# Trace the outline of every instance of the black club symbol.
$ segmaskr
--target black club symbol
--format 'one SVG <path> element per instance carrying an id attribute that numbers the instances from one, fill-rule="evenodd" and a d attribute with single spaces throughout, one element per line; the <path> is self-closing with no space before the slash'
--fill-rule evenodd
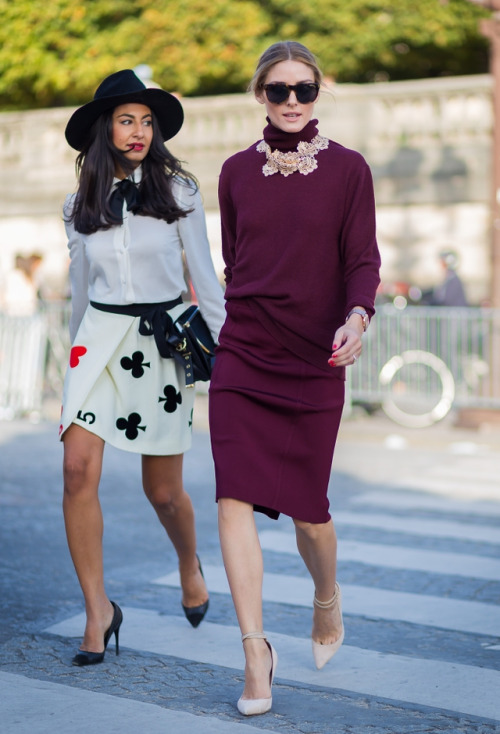
<path id="1" fill-rule="evenodd" d="M 182 403 L 182 396 L 180 392 L 177 392 L 176 388 L 172 385 L 168 385 L 164 387 L 163 392 L 165 396 L 164 398 L 160 397 L 158 398 L 158 402 L 164 402 L 164 408 L 165 412 L 169 413 L 173 413 L 177 409 L 177 405 Z"/>
<path id="2" fill-rule="evenodd" d="M 116 427 L 120 430 L 124 430 L 126 438 L 130 440 L 136 439 L 139 435 L 138 430 L 146 431 L 146 426 L 139 425 L 142 419 L 138 413 L 132 412 L 134 413 L 129 414 L 128 419 L 121 417 L 116 420 Z"/>
<path id="3" fill-rule="evenodd" d="M 144 367 L 150 367 L 150 363 L 144 363 L 144 354 L 140 351 L 135 351 L 132 355 L 132 357 L 125 356 L 121 359 L 120 363 L 123 369 L 127 370 L 131 370 L 131 373 L 134 378 L 139 378 L 143 376 L 144 372 Z"/>

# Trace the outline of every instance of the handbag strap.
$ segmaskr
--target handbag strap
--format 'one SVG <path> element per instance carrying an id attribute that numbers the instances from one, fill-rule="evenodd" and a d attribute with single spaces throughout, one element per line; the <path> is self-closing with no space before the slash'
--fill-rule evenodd
<path id="1" fill-rule="evenodd" d="M 175 324 L 167 310 L 182 303 L 181 297 L 172 301 L 153 304 L 133 304 L 122 306 L 116 306 L 91 302 L 93 307 L 103 311 L 139 317 L 139 325 L 138 330 L 141 335 L 148 336 L 153 336 L 159 353 L 162 358 L 174 358 L 184 369 L 186 387 L 194 387 L 194 372 L 192 362 L 192 354 L 187 348 L 187 343 L 180 329 Z"/>

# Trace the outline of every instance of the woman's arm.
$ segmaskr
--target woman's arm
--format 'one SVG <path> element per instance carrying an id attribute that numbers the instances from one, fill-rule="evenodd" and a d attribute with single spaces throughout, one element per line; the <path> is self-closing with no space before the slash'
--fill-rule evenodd
<path id="1" fill-rule="evenodd" d="M 73 342 L 84 314 L 89 302 L 88 295 L 89 264 L 85 254 L 84 244 L 80 234 L 75 229 L 72 223 L 68 221 L 74 200 L 74 195 L 69 195 L 66 200 L 63 208 L 65 227 L 68 238 L 68 246 L 70 257 L 69 275 L 70 279 L 71 297 L 72 308 L 69 325 L 71 344 Z"/>
<path id="2" fill-rule="evenodd" d="M 346 295 L 346 316 L 354 307 L 363 307 L 371 317 L 374 312 L 375 295 L 380 281 L 380 256 L 376 239 L 375 202 L 371 172 L 363 158 L 359 155 L 356 161 L 357 165 L 353 166 L 347 175 L 346 196 L 341 242 L 341 250 L 344 272 Z"/>
<path id="3" fill-rule="evenodd" d="M 229 190 L 229 183 L 228 162 L 226 162 L 222 168 L 219 180 L 218 193 L 221 222 L 222 252 L 225 265 L 224 275 L 226 284 L 230 283 L 232 279 L 232 268 L 235 262 L 235 243 L 236 239 L 235 228 L 235 215 Z"/>
<path id="4" fill-rule="evenodd" d="M 200 191 L 189 186 L 180 186 L 181 206 L 193 210 L 187 217 L 179 219 L 177 223 L 179 232 L 186 257 L 186 261 L 200 308 L 215 341 L 217 342 L 219 333 L 225 318 L 225 308 L 222 288 L 217 278 L 211 255 L 206 226 L 205 214 L 202 202 Z"/>

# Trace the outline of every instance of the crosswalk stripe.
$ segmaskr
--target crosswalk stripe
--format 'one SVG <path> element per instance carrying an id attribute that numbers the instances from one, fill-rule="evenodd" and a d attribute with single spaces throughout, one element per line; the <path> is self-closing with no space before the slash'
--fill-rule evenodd
<path id="1" fill-rule="evenodd" d="M 146 732 L 150 734 L 164 734 L 171 732 L 190 734 L 201 731 L 205 734 L 250 734 L 256 730 L 242 723 L 224 721 L 215 716 L 211 717 L 204 713 L 202 717 L 187 712 L 177 711 L 153 704 L 132 700 L 124 696 L 111 695 L 52 682 L 38 680 L 11 673 L 0 672 L 0 719 L 2 723 L 2 731 L 12 733 L 20 730 L 20 722 L 22 722 L 22 731 L 30 731 L 37 734 L 84 734 L 110 732 Z M 259 728 L 259 732 L 270 734 L 272 730 Z"/>
<path id="2" fill-rule="evenodd" d="M 500 560 L 474 555 L 410 548 L 399 546 L 370 543 L 339 539 L 338 544 L 338 561 L 352 561 L 364 564 L 431 573 L 500 581 Z M 294 534 L 278 531 L 263 531 L 259 534 L 262 549 L 289 554 L 298 555 L 296 543 Z"/>
<path id="3" fill-rule="evenodd" d="M 439 460 L 430 457 L 426 463 L 419 465 L 411 461 L 405 461 L 399 456 L 392 463 L 386 449 L 408 449 L 415 448 L 418 455 L 419 447 L 409 445 L 401 435 L 388 436 L 384 444 L 384 466 L 377 465 L 377 458 L 371 454 L 371 450 L 375 449 L 379 453 L 379 447 L 370 447 L 370 459 L 353 465 L 352 458 L 352 445 L 343 453 L 340 434 L 339 447 L 333 465 L 333 474 L 340 472 L 355 476 L 359 479 L 372 483 L 374 471 L 377 475 L 379 485 L 400 490 L 422 490 L 454 500 L 477 502 L 498 502 L 500 498 L 500 484 L 498 478 L 499 455 L 497 445 L 494 451 L 485 450 L 472 443 L 466 445 L 457 443 L 449 447 L 450 451 L 448 457 L 441 447 Z"/>
<path id="4" fill-rule="evenodd" d="M 464 541 L 471 541 L 500 544 L 500 528 L 479 524 L 471 524 L 455 522 L 438 519 L 425 519 L 373 513 L 369 514 L 354 512 L 341 511 L 333 513 L 336 526 L 347 525 L 351 526 L 366 527 L 409 535 L 413 534 L 426 537 L 455 538 Z"/>
<path id="5" fill-rule="evenodd" d="M 500 487 L 498 495 L 499 502 L 476 502 L 462 501 L 437 497 L 427 493 L 418 494 L 413 491 L 395 491 L 397 490 L 367 492 L 356 496 L 351 499 L 351 504 L 355 505 L 384 507 L 393 510 L 408 509 L 459 514 L 463 514 L 469 516 L 500 517 Z"/>
<path id="6" fill-rule="evenodd" d="M 499 496 L 499 492 L 498 477 L 489 479 L 479 474 L 472 478 L 467 482 L 466 476 L 458 477 L 437 475 L 413 477 L 401 477 L 397 484 L 408 489 L 416 489 L 422 491 L 430 491 L 442 495 L 458 498 L 471 499 L 476 496 L 479 501 L 485 501 L 498 500 Z"/>
<path id="7" fill-rule="evenodd" d="M 427 595 L 393 591 L 358 585 L 342 584 L 343 607 L 346 614 L 357 615 L 364 617 L 406 622 L 475 634 L 500 636 L 500 616 L 496 606 L 479 602 L 458 600 Z M 272 573 L 264 573 L 263 596 L 264 601 L 300 606 L 312 607 L 313 587 L 311 579 Z M 204 573 L 209 591 L 215 593 L 230 594 L 225 571 L 221 566 L 204 566 Z M 180 588 L 179 573 L 175 571 L 154 581 L 158 584 Z"/>
<path id="8" fill-rule="evenodd" d="M 427 476 L 435 478 L 443 478 L 447 481 L 455 480 L 455 489 L 458 484 L 468 483 L 473 485 L 474 489 L 483 485 L 487 485 L 492 488 L 496 488 L 498 497 L 499 481 L 498 472 L 491 470 L 485 468 L 483 459 L 477 459 L 472 462 L 469 460 L 465 463 L 455 458 L 450 462 L 434 465 Z"/>
<path id="9" fill-rule="evenodd" d="M 500 687 L 500 672 L 484 668 L 377 652 L 344 645 L 334 659 L 320 672 L 313 667 L 310 640 L 274 633 L 270 636 L 279 654 L 277 680 L 289 680 L 325 688 L 339 689 L 478 716 L 499 719 L 498 691 Z M 196 630 L 189 627 L 184 618 L 164 615 L 157 612 L 143 609 L 124 608 L 124 622 L 121 637 L 123 646 L 135 650 L 193 660 L 201 663 L 242 670 L 244 661 L 238 628 L 231 626 L 214 624 L 206 621 Z M 45 632 L 70 637 L 79 637 L 85 623 L 84 613 L 48 628 Z M 279 684 L 274 699 L 273 712 L 279 713 Z"/>

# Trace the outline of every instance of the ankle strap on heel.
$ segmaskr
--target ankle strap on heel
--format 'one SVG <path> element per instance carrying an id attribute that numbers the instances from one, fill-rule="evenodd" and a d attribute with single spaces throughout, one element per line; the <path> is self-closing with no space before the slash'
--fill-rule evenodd
<path id="1" fill-rule="evenodd" d="M 243 635 L 242 634 L 241 641 L 243 642 L 248 639 L 262 639 L 267 640 L 267 638 L 264 632 L 250 632 Z"/>
<path id="2" fill-rule="evenodd" d="M 327 609 L 331 608 L 336 604 L 340 590 L 337 582 L 335 585 L 335 591 L 333 597 L 329 600 L 324 602 L 317 599 L 316 592 L 314 595 L 313 604 L 317 607 L 323 609 Z"/>

